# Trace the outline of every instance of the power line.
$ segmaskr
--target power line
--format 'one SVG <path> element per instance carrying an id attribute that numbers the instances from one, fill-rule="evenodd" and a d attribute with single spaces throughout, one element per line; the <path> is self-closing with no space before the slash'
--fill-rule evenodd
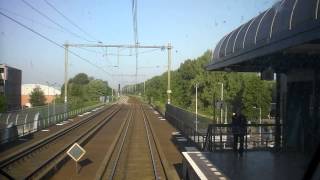
<path id="1" fill-rule="evenodd" d="M 62 29 L 67 32 L 80 39 L 84 40 L 88 42 L 92 42 L 94 41 L 89 41 L 89 40 L 75 33 L 64 27 L 60 24 L 55 21 L 51 18 L 49 17 L 45 14 L 36 8 L 26 1 L 25 0 L 21 0 L 22 2 L 35 11 L 39 14 L 44 17 L 48 20 Z"/>
<path id="2" fill-rule="evenodd" d="M 26 20 L 36 24 L 40 25 L 49 29 L 55 30 L 61 32 L 62 32 L 64 31 L 60 29 L 52 26 L 49 26 L 45 24 L 30 18 L 23 16 L 22 15 L 17 13 L 4 8 L 0 8 L 0 10 L 6 11 L 8 13 L 13 15 L 17 17 L 19 17 Z"/>
<path id="3" fill-rule="evenodd" d="M 75 23 L 70 19 L 66 16 L 60 11 L 52 4 L 50 3 L 46 0 L 44 0 L 44 2 L 59 14 L 71 24 L 74 26 L 83 33 L 85 34 L 92 39 L 98 42 L 100 41 L 98 40 L 84 30 Z"/>
<path id="4" fill-rule="evenodd" d="M 5 17 L 16 23 L 26 29 L 27 29 L 37 35 L 53 44 L 63 49 L 65 49 L 63 45 L 61 45 L 55 41 L 40 33 L 17 20 L 11 17 L 0 11 L 0 14 Z M 110 73 L 106 71 L 102 68 L 93 63 L 87 59 L 74 52 L 70 50 L 69 51 L 70 53 L 75 56 L 82 60 L 99 69 L 108 75 L 111 76 L 111 74 Z"/>
<path id="5" fill-rule="evenodd" d="M 88 52 L 96 54 L 101 54 L 109 56 L 118 56 L 118 54 L 116 53 L 110 53 L 100 52 L 93 50 L 82 47 L 75 47 L 81 49 Z M 144 54 L 154 52 L 160 50 L 158 49 L 153 49 L 149 50 L 146 50 L 138 53 L 140 54 Z M 119 56 L 133 56 L 136 54 L 119 54 Z M 121 51 L 120 49 L 119 52 Z"/>

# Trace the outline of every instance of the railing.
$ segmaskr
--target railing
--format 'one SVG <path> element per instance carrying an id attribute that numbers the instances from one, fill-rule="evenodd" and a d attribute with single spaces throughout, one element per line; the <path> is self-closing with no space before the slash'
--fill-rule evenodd
<path id="1" fill-rule="evenodd" d="M 65 105 L 61 106 L 61 104 L 55 107 L 55 111 L 50 112 L 50 106 L 49 109 L 49 115 L 47 112 L 48 106 L 29 109 L 2 114 L 1 122 L 6 127 L 0 128 L 0 144 L 4 143 L 9 142 L 18 138 L 29 134 L 49 127 L 55 124 L 62 125 L 68 122 L 63 122 L 66 120 L 77 115 L 82 114 L 95 109 L 103 105 L 103 104 L 99 103 L 94 105 L 66 111 Z"/>
<path id="2" fill-rule="evenodd" d="M 198 148 L 207 151 L 228 150 L 232 150 L 233 144 L 233 138 L 232 129 L 230 124 L 210 124 L 211 120 L 202 116 L 198 116 L 198 130 L 196 133 L 195 126 L 195 114 L 191 112 L 185 110 L 171 105 L 166 105 L 166 117 L 170 123 L 180 130 L 182 134 L 186 136 L 191 142 L 195 143 Z M 247 124 L 247 132 L 244 137 L 244 148 L 248 150 L 261 149 L 271 149 L 275 148 L 276 124 Z"/>
<path id="3" fill-rule="evenodd" d="M 248 124 L 246 133 L 244 136 L 244 147 L 246 150 L 269 149 L 273 149 L 275 146 L 275 135 L 276 124 Z M 233 139 L 232 128 L 230 124 L 209 124 L 206 136 L 207 137 L 205 142 L 203 145 L 203 150 L 209 151 L 226 150 L 232 150 L 233 146 Z"/>
<path id="4" fill-rule="evenodd" d="M 185 114 L 183 115 L 185 116 L 178 116 L 184 113 L 179 112 L 178 114 L 176 113 L 168 112 L 168 108 L 166 108 L 166 112 L 165 115 L 167 120 L 181 132 L 181 134 L 188 138 L 189 142 L 193 142 L 197 147 L 198 149 L 202 149 L 204 146 L 205 139 L 206 135 L 206 130 L 205 123 L 200 123 L 203 121 L 199 121 L 198 132 L 197 132 L 192 124 L 194 124 L 194 118 L 193 120 L 190 118 L 185 118 L 189 116 Z M 182 110 L 183 109 L 178 109 L 178 111 Z"/>

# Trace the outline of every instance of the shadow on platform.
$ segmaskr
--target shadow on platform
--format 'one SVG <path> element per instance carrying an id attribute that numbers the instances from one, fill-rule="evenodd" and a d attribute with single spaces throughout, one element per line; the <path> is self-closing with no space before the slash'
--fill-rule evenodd
<path id="1" fill-rule="evenodd" d="M 280 153 L 282 152 L 275 153 L 268 151 L 253 151 L 245 152 L 241 158 L 237 153 L 230 152 L 225 152 L 203 153 L 203 156 L 207 159 L 229 179 L 246 180 L 255 180 L 257 179 L 262 180 L 277 179 L 281 180 L 286 179 L 294 180 L 302 179 L 305 171 L 307 167 L 309 160 L 303 154 L 297 153 Z M 201 164 L 200 159 L 199 160 L 194 159 L 197 161 Z M 194 156 L 192 159 L 196 158 L 198 156 Z"/>

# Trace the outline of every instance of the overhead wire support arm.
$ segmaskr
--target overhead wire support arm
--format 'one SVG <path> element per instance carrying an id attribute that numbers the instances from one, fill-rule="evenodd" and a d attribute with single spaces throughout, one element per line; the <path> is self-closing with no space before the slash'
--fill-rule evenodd
<path id="1" fill-rule="evenodd" d="M 124 45 L 110 44 L 106 45 L 102 44 L 68 44 L 69 47 L 97 47 L 114 48 L 134 48 L 151 49 L 168 49 L 169 47 L 169 46 L 165 45 L 161 46 L 155 45 L 139 45 L 141 44 L 135 45 Z M 170 48 L 172 48 L 172 46 L 170 46 Z"/>
<path id="2" fill-rule="evenodd" d="M 171 68 L 172 54 L 172 50 L 173 46 L 169 42 L 168 45 L 164 45 L 160 46 L 156 45 L 140 45 L 139 43 L 137 44 L 119 44 L 101 44 L 103 43 L 95 44 L 70 44 L 66 43 L 68 44 L 64 44 L 64 46 L 73 47 L 95 47 L 114 48 L 128 48 L 133 49 L 131 48 L 139 49 L 137 48 L 146 49 L 160 49 L 162 50 L 167 49 L 168 53 L 168 68 L 167 72 L 168 76 L 167 93 L 167 103 L 170 104 L 171 102 L 171 92 L 172 94 L 171 85 Z M 137 72 L 136 75 L 137 77 Z"/>

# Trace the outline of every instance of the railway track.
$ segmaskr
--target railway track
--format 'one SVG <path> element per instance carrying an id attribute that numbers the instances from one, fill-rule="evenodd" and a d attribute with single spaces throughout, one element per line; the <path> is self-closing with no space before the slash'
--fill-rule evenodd
<path id="1" fill-rule="evenodd" d="M 120 129 L 109 149 L 96 175 L 96 179 L 173 179 L 170 172 L 168 165 L 158 143 L 147 116 L 141 104 L 132 104 L 130 109 L 132 109 L 126 119 L 122 124 Z"/>
<path id="2" fill-rule="evenodd" d="M 66 159 L 66 151 L 73 143 L 77 142 L 80 144 L 84 144 L 102 127 L 116 114 L 120 111 L 121 107 L 118 105 L 114 105 L 98 112 L 67 128 L 61 130 L 33 144 L 5 157 L 1 159 L 0 166 L 1 171 L 0 179 L 4 178 L 11 179 L 39 179 L 50 175 L 50 172 L 62 164 L 63 164 Z"/>

